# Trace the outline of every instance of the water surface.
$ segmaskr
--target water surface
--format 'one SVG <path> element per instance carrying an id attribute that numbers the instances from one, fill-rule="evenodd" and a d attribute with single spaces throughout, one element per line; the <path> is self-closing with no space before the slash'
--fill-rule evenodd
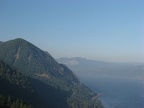
<path id="1" fill-rule="evenodd" d="M 101 96 L 100 98 L 103 104 L 106 108 L 144 108 L 144 81 L 142 80 L 118 78 L 106 77 L 93 77 L 95 76 L 90 77 L 86 76 L 87 77 L 80 77 L 80 80 L 83 82 L 93 90 L 101 94 Z"/>

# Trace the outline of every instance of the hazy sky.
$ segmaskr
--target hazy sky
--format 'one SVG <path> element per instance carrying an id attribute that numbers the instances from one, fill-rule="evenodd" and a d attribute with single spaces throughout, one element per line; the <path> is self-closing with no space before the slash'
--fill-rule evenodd
<path id="1" fill-rule="evenodd" d="M 40 48 L 49 52 L 54 58 L 65 57 L 84 57 L 90 59 L 109 61 L 120 62 L 144 62 L 144 0 L 0 0 L 0 40 L 5 41 L 16 38 L 22 38 L 27 40 L 31 42 Z"/>

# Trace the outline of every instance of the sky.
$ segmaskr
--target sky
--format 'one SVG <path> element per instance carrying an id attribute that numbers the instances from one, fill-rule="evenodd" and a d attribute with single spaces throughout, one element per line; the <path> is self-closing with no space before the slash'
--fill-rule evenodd
<path id="1" fill-rule="evenodd" d="M 67 57 L 81 57 L 93 60 L 100 60 L 114 62 L 144 62 L 144 0 L 0 0 L 0 41 L 4 42 L 13 39 L 18 38 L 22 38 L 32 43 L 37 46 L 43 50 L 48 51 L 54 58 Z"/>

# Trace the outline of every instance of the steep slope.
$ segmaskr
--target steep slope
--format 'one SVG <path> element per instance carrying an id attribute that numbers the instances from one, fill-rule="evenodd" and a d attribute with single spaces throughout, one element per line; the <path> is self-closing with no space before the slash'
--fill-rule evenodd
<path id="1" fill-rule="evenodd" d="M 12 66 L 15 67 L 20 70 L 25 74 L 32 76 L 34 76 L 38 78 L 49 79 L 48 81 L 56 82 L 56 83 L 60 81 L 59 79 L 61 79 L 62 82 L 64 78 L 66 80 L 68 75 L 71 76 L 69 80 L 72 81 L 71 84 L 75 82 L 78 82 L 78 80 L 74 74 L 70 71 L 69 72 L 65 72 L 63 67 L 58 64 L 52 57 L 50 54 L 43 51 L 32 44 L 22 39 L 16 39 L 3 43 L 0 47 L 0 58 L 7 63 Z M 67 85 L 69 85 L 68 83 Z"/>
<path id="2" fill-rule="evenodd" d="M 61 90 L 53 87 L 41 82 L 41 81 L 27 77 L 18 71 L 7 65 L 2 61 L 0 61 L 0 99 L 0 107 L 6 107 L 10 108 L 15 104 L 13 108 L 22 108 L 25 106 L 25 108 L 31 108 L 30 106 L 34 107 L 35 108 L 41 108 L 41 107 L 45 108 L 49 107 L 53 108 L 64 107 L 62 108 L 67 108 L 68 106 L 66 99 L 68 93 Z M 26 107 L 26 104 L 24 104 L 24 102 L 28 104 L 31 105 Z M 10 101 L 8 98 L 12 98 L 11 99 L 11 102 L 7 102 Z M 22 100 L 24 101 L 21 101 Z"/>
<path id="3" fill-rule="evenodd" d="M 23 108 L 25 106 L 27 108 L 31 108 L 30 106 L 28 107 L 27 105 L 27 107 L 22 103 L 26 102 L 28 104 L 30 103 L 30 99 L 32 99 L 33 98 L 30 98 L 34 93 L 35 94 L 33 89 L 32 88 L 28 79 L 29 78 L 27 78 L 19 72 L 18 72 L 14 69 L 5 64 L 3 61 L 0 61 L 0 89 L 1 87 L 0 92 L 0 107 L 5 108 L 12 108 L 16 107 Z M 25 98 L 29 95 L 29 99 L 27 99 Z M 20 101 L 21 99 L 21 103 Z M 20 105 L 21 104 L 23 105 Z"/>
<path id="4" fill-rule="evenodd" d="M 79 82 L 78 78 L 74 75 L 72 71 L 62 64 L 58 64 L 48 52 L 43 51 L 32 44 L 22 39 L 14 39 L 16 40 L 11 40 L 0 45 L 0 57 L 3 61 L 19 70 L 24 74 L 37 81 L 31 81 L 33 82 L 33 83 L 43 98 L 47 99 L 47 92 L 41 88 L 46 88 L 47 88 L 48 85 L 49 90 L 51 87 L 56 89 L 64 93 L 69 94 L 62 96 L 67 103 L 70 108 L 96 108 L 102 108 L 101 104 L 97 98 L 93 98 L 98 94 L 92 92 L 91 90 L 81 83 Z M 46 84 L 45 87 L 44 86 L 40 87 L 36 87 L 37 83 L 34 82 L 39 81 L 41 81 L 41 85 L 40 83 L 39 86 L 45 84 Z M 55 101 L 55 97 L 53 100 Z"/>
<path id="5" fill-rule="evenodd" d="M 26 73 L 27 74 L 40 73 L 49 72 L 49 74 L 53 74 L 54 76 L 55 72 L 53 68 L 53 73 L 49 67 L 58 68 L 58 69 L 60 68 L 59 66 L 50 55 L 49 56 L 47 52 L 47 54 L 32 44 L 22 39 L 16 39 L 4 43 L 0 48 L 0 58 L 4 59 L 7 62 L 11 65 L 21 69 L 23 72 L 23 69 Z M 28 67 L 27 70 L 24 68 Z M 59 74 L 61 73 L 56 73 Z"/>

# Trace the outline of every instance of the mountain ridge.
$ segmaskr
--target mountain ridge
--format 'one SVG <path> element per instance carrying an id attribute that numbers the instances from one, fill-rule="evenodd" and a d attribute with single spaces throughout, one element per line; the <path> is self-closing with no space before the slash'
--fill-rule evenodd
<path id="1" fill-rule="evenodd" d="M 49 53 L 42 50 L 24 39 L 19 38 L 17 39 L 16 39 L 5 42 L 1 45 L 0 46 L 0 59 L 4 61 L 7 64 L 15 68 L 25 75 L 33 79 L 40 81 L 50 88 L 52 87 L 64 92 L 68 92 L 70 95 L 64 98 L 68 101 L 66 103 L 68 104 L 69 108 L 84 108 L 82 107 L 89 108 L 103 108 L 102 104 L 101 103 L 98 99 L 93 100 L 91 99 L 97 95 L 97 93 L 95 93 L 90 89 L 80 82 L 78 78 L 76 76 L 67 66 L 63 64 L 59 64 Z M 43 93 L 42 92 L 39 92 L 40 95 L 46 99 L 45 95 L 42 93 L 48 94 L 47 93 L 47 92 L 42 90 L 43 87 L 40 88 L 35 86 L 39 91 L 43 91 Z"/>
<path id="2" fill-rule="evenodd" d="M 69 74 L 69 76 L 72 76 L 70 80 L 72 81 L 71 84 L 72 86 L 74 82 L 79 82 L 75 75 L 73 74 L 71 70 L 68 70 L 70 71 L 66 73 L 64 70 L 63 66 L 59 65 L 49 53 L 42 50 L 37 47 L 24 39 L 19 38 L 17 39 L 11 40 L 3 43 L 0 47 L 0 58 L 4 61 L 11 66 L 16 68 L 20 70 L 25 74 L 39 79 L 45 79 L 46 83 L 52 83 L 58 85 L 57 83 L 61 82 L 65 84 L 66 85 L 71 85 L 66 83 L 68 82 L 63 80 L 64 79 L 68 79 L 66 78 Z M 61 88 L 63 88 L 62 86 Z"/>

